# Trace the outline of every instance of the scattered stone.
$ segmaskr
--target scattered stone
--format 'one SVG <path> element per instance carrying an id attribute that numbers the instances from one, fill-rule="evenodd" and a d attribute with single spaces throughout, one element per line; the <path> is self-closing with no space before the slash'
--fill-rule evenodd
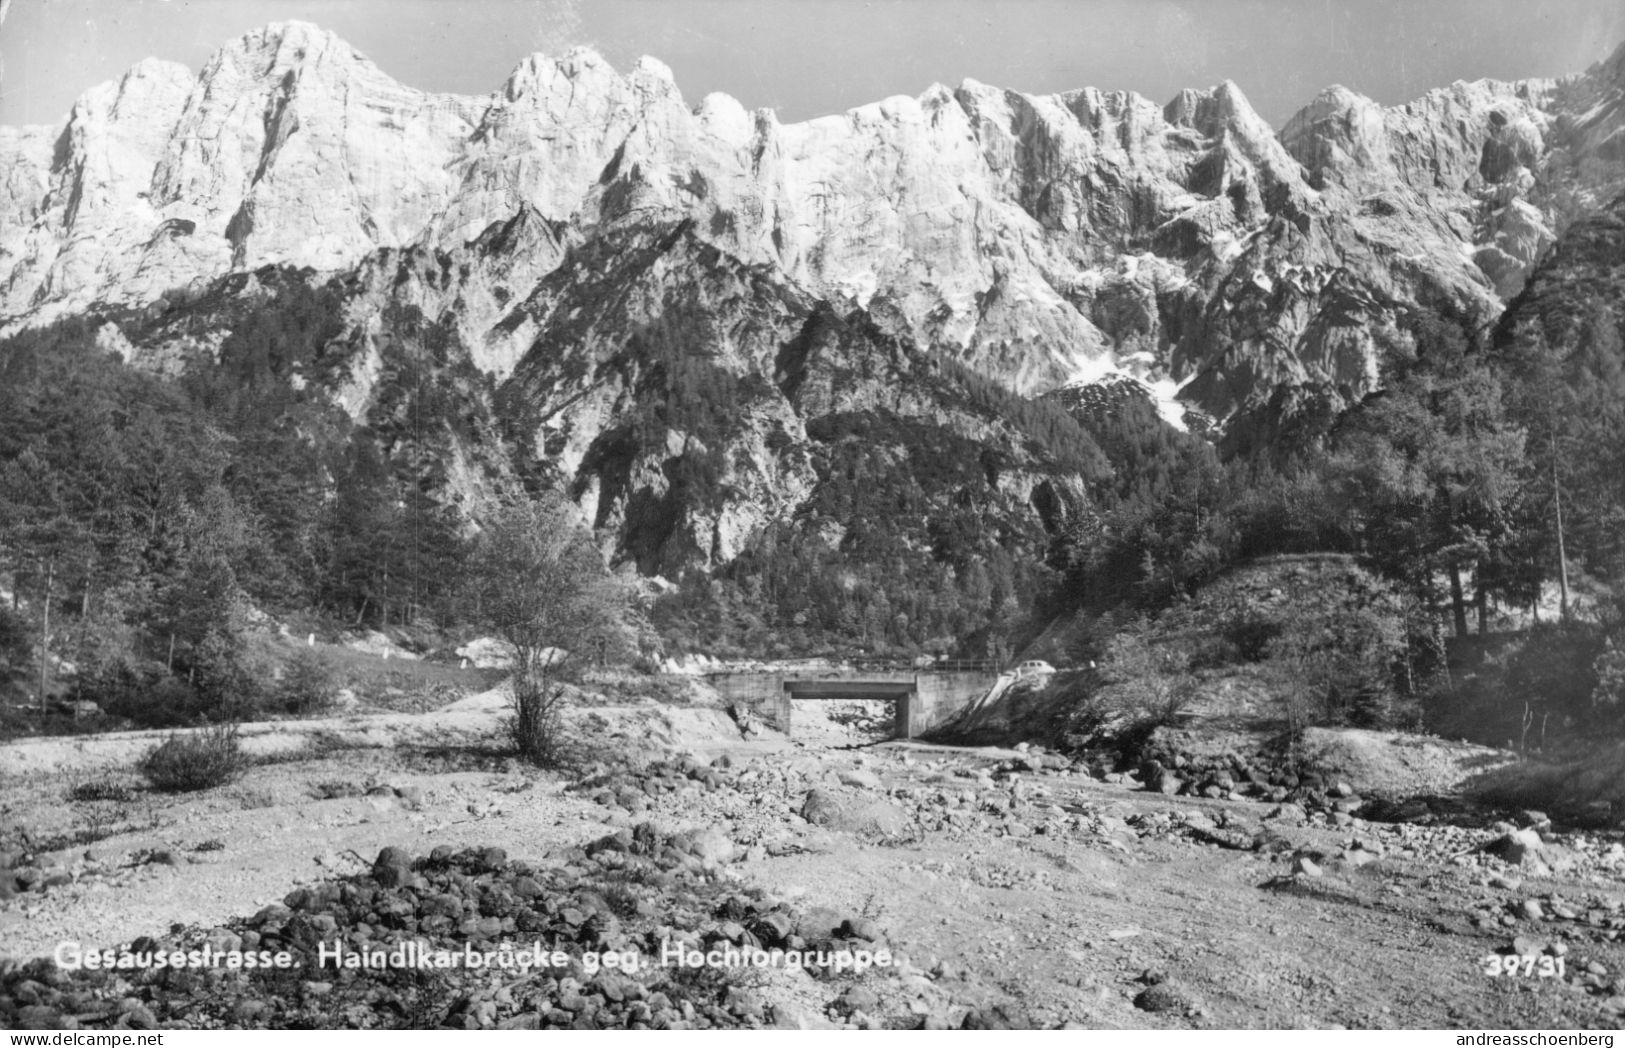
<path id="1" fill-rule="evenodd" d="M 1189 1003 L 1175 985 L 1165 980 L 1156 983 L 1139 992 L 1133 999 L 1134 1006 L 1144 1011 L 1155 1013 L 1162 1013 L 1187 1010 Z"/>
<path id="2" fill-rule="evenodd" d="M 832 824 L 840 818 L 842 811 L 841 801 L 837 794 L 821 789 L 813 789 L 808 794 L 803 803 L 800 814 L 809 823 L 822 826 Z"/>
<path id="3" fill-rule="evenodd" d="M 1485 846 L 1484 851 L 1513 865 L 1521 865 L 1537 857 L 1545 845 L 1535 830 L 1524 829 L 1508 832 Z"/>
<path id="4" fill-rule="evenodd" d="M 1297 804 L 1288 803 L 1278 805 L 1264 816 L 1265 821 L 1282 820 L 1296 824 L 1307 821 L 1308 816 L 1306 811 Z"/>
<path id="5" fill-rule="evenodd" d="M 1533 899 L 1527 899 L 1514 905 L 1513 910 L 1514 915 L 1527 920 L 1541 920 L 1546 916 L 1540 901 Z"/>
<path id="6" fill-rule="evenodd" d="M 879 790 L 883 788 L 881 780 L 875 773 L 866 769 L 841 770 L 837 776 L 839 782 L 845 785 L 864 789 Z"/>
<path id="7" fill-rule="evenodd" d="M 1540 940 L 1527 936 L 1517 936 L 1512 939 L 1509 947 L 1502 952 L 1520 956 L 1536 955 L 1542 952 L 1545 944 Z"/>
<path id="8" fill-rule="evenodd" d="M 1343 861 L 1351 867 L 1358 868 L 1377 861 L 1380 857 L 1377 853 L 1361 848 L 1352 848 L 1345 850 L 1342 854 Z"/>
<path id="9" fill-rule="evenodd" d="M 858 1011 L 872 1012 L 878 1009 L 881 1003 L 879 996 L 874 990 L 860 983 L 849 988 L 837 999 L 836 1007 L 839 1012 L 848 1015 Z"/>

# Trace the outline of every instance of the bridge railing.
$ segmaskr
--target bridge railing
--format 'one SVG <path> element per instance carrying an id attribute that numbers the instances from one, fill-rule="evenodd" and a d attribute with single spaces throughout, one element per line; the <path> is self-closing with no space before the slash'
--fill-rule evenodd
<path id="1" fill-rule="evenodd" d="M 919 672 L 997 672 L 1002 668 L 999 660 L 987 659 L 946 659 L 927 662 L 905 659 L 883 658 L 849 658 L 839 663 L 860 671 Z"/>

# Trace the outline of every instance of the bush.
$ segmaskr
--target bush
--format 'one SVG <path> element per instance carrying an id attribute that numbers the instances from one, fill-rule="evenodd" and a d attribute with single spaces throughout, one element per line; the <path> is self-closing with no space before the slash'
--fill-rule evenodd
<path id="1" fill-rule="evenodd" d="M 12 672 L 23 672 L 31 650 L 31 635 L 28 625 L 21 616 L 5 605 L 0 604 L 0 681 L 5 680 Z"/>
<path id="2" fill-rule="evenodd" d="M 86 674 L 82 684 L 82 697 L 97 702 L 107 715 L 129 719 L 140 728 L 176 728 L 198 723 L 209 703 L 183 679 L 172 675 L 161 664 L 119 659 L 95 667 Z"/>
<path id="3" fill-rule="evenodd" d="M 1284 688 L 1285 711 L 1291 728 L 1317 725 L 1391 726 L 1395 708 L 1394 665 L 1404 652 L 1403 623 L 1374 609 L 1343 607 L 1291 620 L 1268 645 L 1269 660 Z"/>
<path id="4" fill-rule="evenodd" d="M 283 712 L 294 714 L 320 713 L 331 705 L 336 691 L 334 672 L 320 655 L 313 651 L 303 650 L 294 655 L 274 693 L 276 705 Z"/>
<path id="5" fill-rule="evenodd" d="M 535 766 L 546 768 L 558 767 L 561 761 L 564 742 L 563 702 L 564 686 L 517 677 L 511 682 L 514 689 L 513 715 L 509 725 L 510 736 L 520 757 Z"/>
<path id="6" fill-rule="evenodd" d="M 134 793 L 128 785 L 108 777 L 76 783 L 69 791 L 68 796 L 70 800 L 83 802 L 108 801 L 123 803 L 133 799 Z"/>
<path id="7" fill-rule="evenodd" d="M 237 719 L 256 710 L 264 697 L 254 668 L 250 666 L 241 638 L 227 629 L 211 629 L 190 653 L 189 675 L 197 692 L 219 716 Z"/>
<path id="8" fill-rule="evenodd" d="M 1049 685 L 1062 711 L 1058 732 L 1062 747 L 1071 750 L 1079 750 L 1095 744 L 1114 727 L 1120 718 L 1101 688 L 1098 674 L 1092 671 L 1068 673 L 1064 671 Z"/>
<path id="9" fill-rule="evenodd" d="M 1225 625 L 1223 633 L 1225 640 L 1233 645 L 1239 658 L 1248 663 L 1260 663 L 1267 657 L 1269 646 L 1282 631 L 1282 624 L 1249 609 L 1238 614 Z"/>
<path id="10" fill-rule="evenodd" d="M 243 771 L 247 761 L 240 747 L 237 729 L 234 725 L 220 725 L 189 735 L 172 735 L 145 755 L 138 764 L 138 769 L 156 789 L 166 792 L 190 792 L 217 787 L 234 781 Z"/>
<path id="11" fill-rule="evenodd" d="M 1143 728 L 1149 729 L 1173 723 L 1194 700 L 1196 679 L 1190 671 L 1190 655 L 1169 645 L 1153 640 L 1151 623 L 1142 619 L 1111 638 L 1100 666 L 1101 673 L 1109 683 L 1109 694 L 1119 709 Z"/>
<path id="12" fill-rule="evenodd" d="M 1436 729 L 1489 744 L 1545 749 L 1558 736 L 1571 733 L 1592 738 L 1618 736 L 1622 724 L 1614 700 L 1619 661 L 1600 626 L 1587 622 L 1538 623 L 1526 632 L 1486 647 L 1479 658 L 1444 680 L 1429 698 L 1430 719 Z"/>

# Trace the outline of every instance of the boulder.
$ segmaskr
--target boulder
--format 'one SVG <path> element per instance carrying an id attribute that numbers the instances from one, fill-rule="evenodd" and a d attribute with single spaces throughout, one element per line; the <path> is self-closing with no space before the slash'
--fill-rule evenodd
<path id="1" fill-rule="evenodd" d="M 1184 1011 L 1189 1008 L 1189 1002 L 1176 986 L 1166 981 L 1160 981 L 1146 988 L 1134 997 L 1133 1003 L 1136 1008 L 1153 1013 L 1160 1013 Z"/>
<path id="2" fill-rule="evenodd" d="M 803 803 L 800 813 L 805 820 L 814 825 L 829 826 L 838 820 L 842 812 L 842 805 L 840 797 L 831 791 L 820 789 L 815 789 L 809 792 Z"/>
<path id="3" fill-rule="evenodd" d="M 688 836 L 687 842 L 693 855 L 706 864 L 724 864 L 733 860 L 737 853 L 736 845 L 723 831 L 715 827 L 707 827 Z"/>
<path id="4" fill-rule="evenodd" d="M 1522 829 L 1508 832 L 1485 846 L 1484 851 L 1513 865 L 1522 865 L 1538 858 L 1545 844 L 1533 829 Z"/>
<path id="5" fill-rule="evenodd" d="M 815 789 L 810 791 L 801 808 L 802 817 L 814 825 L 857 834 L 886 837 L 903 835 L 913 825 L 909 813 L 896 803 L 885 798 L 847 798 L 831 790 Z"/>
<path id="6" fill-rule="evenodd" d="M 853 769 L 840 771 L 837 776 L 839 782 L 845 785 L 863 789 L 878 790 L 883 788 L 881 780 L 875 773 L 866 769 Z"/>

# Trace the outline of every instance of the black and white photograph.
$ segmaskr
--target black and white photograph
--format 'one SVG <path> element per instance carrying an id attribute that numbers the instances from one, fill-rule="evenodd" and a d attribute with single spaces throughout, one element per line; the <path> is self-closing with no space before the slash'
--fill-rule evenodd
<path id="1" fill-rule="evenodd" d="M 0 0 L 0 1025 L 16 1044 L 190 1045 L 188 1030 L 1179 1030 L 1181 1043 L 1236 1030 L 1443 1031 L 1441 1043 L 1611 1046 L 1625 1019 L 1625 0 Z"/>

